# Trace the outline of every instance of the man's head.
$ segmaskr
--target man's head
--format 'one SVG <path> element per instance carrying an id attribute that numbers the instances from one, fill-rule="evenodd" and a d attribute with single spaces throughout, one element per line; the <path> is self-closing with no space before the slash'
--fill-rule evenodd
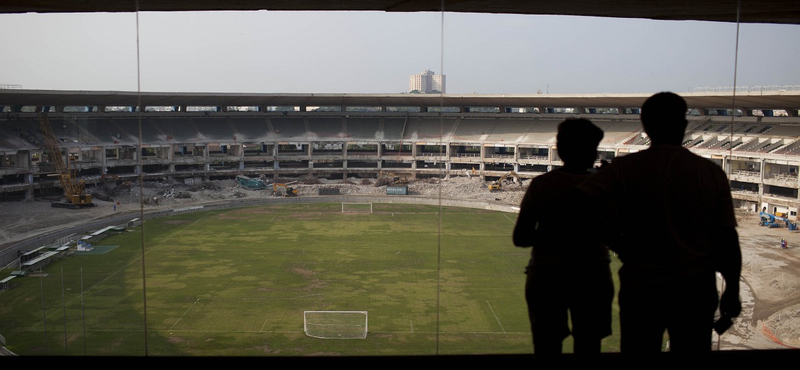
<path id="1" fill-rule="evenodd" d="M 584 119 L 568 119 L 559 124 L 557 136 L 557 148 L 559 156 L 566 166 L 585 169 L 592 167 L 597 156 L 597 147 L 604 135 L 603 131 L 588 120 Z"/>
<path id="2" fill-rule="evenodd" d="M 651 139 L 653 144 L 681 145 L 684 136 L 687 123 L 686 117 L 687 105 L 683 98 L 671 92 L 662 92 L 652 96 L 646 100 L 641 109 L 641 119 L 644 130 Z"/>

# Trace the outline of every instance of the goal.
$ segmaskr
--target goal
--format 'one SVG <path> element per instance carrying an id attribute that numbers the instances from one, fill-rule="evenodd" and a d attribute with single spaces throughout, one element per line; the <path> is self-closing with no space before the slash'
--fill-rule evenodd
<path id="1" fill-rule="evenodd" d="M 342 202 L 342 213 L 369 213 L 369 214 L 373 213 L 373 203 L 348 203 Z"/>
<path id="2" fill-rule="evenodd" d="M 367 311 L 304 311 L 304 330 L 306 334 L 311 337 L 323 339 L 366 339 L 368 330 L 368 318 Z"/>

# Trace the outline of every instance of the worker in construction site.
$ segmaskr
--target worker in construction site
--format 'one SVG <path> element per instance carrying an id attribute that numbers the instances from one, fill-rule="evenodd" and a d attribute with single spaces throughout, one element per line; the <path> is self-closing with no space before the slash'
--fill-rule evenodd
<path id="1" fill-rule="evenodd" d="M 712 328 L 721 333 L 732 324 L 732 319 L 740 314 L 739 283 L 741 268 L 741 255 L 730 189 L 726 175 L 718 165 L 687 150 L 682 145 L 687 122 L 687 103 L 675 93 L 658 93 L 647 99 L 641 110 L 642 127 L 652 142 L 648 149 L 618 158 L 578 187 L 590 221 L 586 225 L 598 225 L 593 233 L 602 234 L 606 243 L 621 259 L 619 300 L 621 332 L 621 352 L 639 354 L 660 352 L 665 331 L 669 336 L 670 352 L 699 353 L 711 351 Z M 716 271 L 722 275 L 725 287 L 720 301 L 717 290 Z M 718 304 L 722 316 L 715 325 L 714 318 Z"/>
<path id="2" fill-rule="evenodd" d="M 611 307 L 614 291 L 609 264 L 608 250 L 596 236 L 575 229 L 574 209 L 570 207 L 570 198 L 576 186 L 587 179 L 597 156 L 597 146 L 604 136 L 603 131 L 586 119 L 569 119 L 558 125 L 557 151 L 565 166 L 532 179 L 520 207 L 520 211 L 513 235 L 514 245 L 521 247 L 532 247 L 531 259 L 526 269 L 526 298 L 533 339 L 534 354 L 539 358 L 562 354 L 562 341 L 571 334 L 574 340 L 573 353 L 578 354 L 600 354 L 602 339 L 611 334 Z M 571 318 L 572 328 L 568 327 Z"/>

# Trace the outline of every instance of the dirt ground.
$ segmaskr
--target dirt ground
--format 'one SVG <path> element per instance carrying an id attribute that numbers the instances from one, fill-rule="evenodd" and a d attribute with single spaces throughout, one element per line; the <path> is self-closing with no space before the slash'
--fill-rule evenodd
<path id="1" fill-rule="evenodd" d="M 785 228 L 769 228 L 758 226 L 758 214 L 743 211 L 738 213 L 738 229 L 743 256 L 742 287 L 743 312 L 730 330 L 723 335 L 719 343 L 722 350 L 800 348 L 800 232 L 789 231 Z M 23 202 L 0 202 L 0 249 L 29 237 L 118 213 L 137 215 L 140 210 L 140 186 L 134 183 L 130 188 L 109 186 L 89 189 L 96 194 L 94 208 L 79 210 L 54 209 L 46 199 Z M 145 211 L 167 209 L 242 198 L 261 198 L 271 196 L 271 191 L 251 191 L 239 187 L 234 180 L 216 180 L 190 186 L 165 179 L 163 181 L 146 183 L 142 189 L 148 204 L 144 206 Z M 489 193 L 485 183 L 476 178 L 459 177 L 443 181 L 441 188 L 436 181 L 412 181 L 409 185 L 410 195 L 493 201 L 508 204 L 519 204 L 524 193 L 524 187 L 511 183 L 506 184 L 504 191 Z M 299 196 L 317 195 L 319 187 L 338 187 L 341 194 L 385 194 L 385 187 L 375 187 L 375 180 L 356 179 L 331 181 L 322 179 L 288 179 L 288 183 L 299 190 Z M 789 248 L 784 250 L 780 247 L 781 238 L 786 238 Z M 158 205 L 153 199 L 158 198 Z"/>
<path id="2" fill-rule="evenodd" d="M 759 217 L 755 212 L 741 212 L 737 214 L 738 230 L 743 259 L 741 296 L 743 303 L 743 312 L 735 322 L 735 326 L 721 337 L 721 349 L 761 349 L 800 348 L 800 232 L 789 230 L 785 228 L 767 228 L 758 225 Z M 788 242 L 788 249 L 781 249 L 781 238 Z"/>

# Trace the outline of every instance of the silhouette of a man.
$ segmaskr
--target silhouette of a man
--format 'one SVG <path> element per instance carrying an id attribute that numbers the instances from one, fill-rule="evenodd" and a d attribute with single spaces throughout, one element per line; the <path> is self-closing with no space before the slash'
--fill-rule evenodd
<path id="1" fill-rule="evenodd" d="M 571 333 L 574 339 L 574 353 L 579 354 L 601 353 L 601 339 L 611 334 L 611 305 L 614 289 L 610 271 L 608 250 L 597 238 L 577 230 L 580 226 L 574 215 L 574 208 L 570 208 L 570 199 L 575 187 L 591 176 L 587 169 L 592 167 L 597 156 L 597 147 L 604 134 L 600 129 L 584 118 L 563 121 L 558 127 L 557 142 L 558 153 L 564 163 L 563 167 L 534 178 L 531 182 L 520 206 L 520 210 L 513 237 L 514 245 L 521 247 L 533 247 L 530 263 L 526 269 L 526 297 L 533 338 L 534 351 L 537 356 L 549 356 L 561 354 L 563 340 Z M 571 318 L 572 330 L 568 325 L 568 314 Z"/>
<path id="2" fill-rule="evenodd" d="M 586 195 L 590 213 L 597 210 L 598 233 L 604 233 L 608 246 L 618 254 L 623 264 L 619 272 L 621 286 L 619 296 L 621 332 L 621 352 L 626 353 L 653 353 L 661 350 L 664 331 L 668 332 L 671 352 L 706 352 L 711 350 L 712 327 L 718 303 L 722 317 L 718 323 L 729 322 L 740 313 L 739 287 L 741 256 L 730 189 L 726 176 L 719 166 L 682 148 L 682 143 L 687 125 L 685 101 L 678 95 L 665 92 L 650 97 L 642 106 L 641 119 L 644 130 L 651 140 L 651 146 L 647 150 L 617 158 L 607 167 L 577 188 Z M 719 303 L 715 272 L 721 272 L 726 287 Z M 720 325 L 718 332 L 728 328 Z"/>

